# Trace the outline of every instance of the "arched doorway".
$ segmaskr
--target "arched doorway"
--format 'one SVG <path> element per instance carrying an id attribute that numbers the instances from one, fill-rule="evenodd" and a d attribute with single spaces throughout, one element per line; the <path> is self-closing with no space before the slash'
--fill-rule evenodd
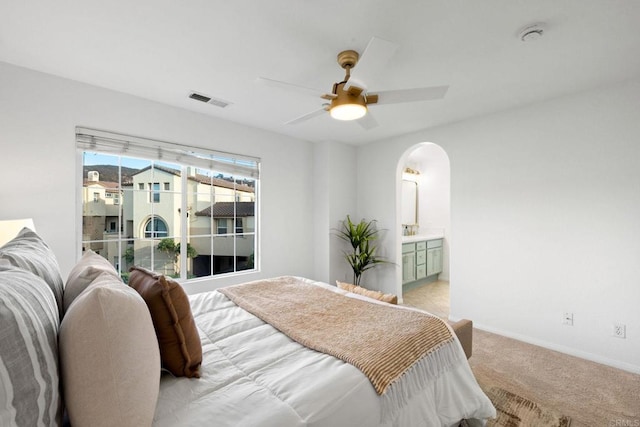
<path id="1" fill-rule="evenodd" d="M 397 167 L 396 228 L 403 235 L 399 241 L 397 264 L 402 267 L 399 272 L 397 280 L 397 292 L 405 304 L 417 306 L 447 319 L 449 315 L 449 275 L 450 209 L 450 165 L 448 156 L 442 147 L 434 143 L 424 142 L 415 145 L 406 150 L 400 158 Z"/>

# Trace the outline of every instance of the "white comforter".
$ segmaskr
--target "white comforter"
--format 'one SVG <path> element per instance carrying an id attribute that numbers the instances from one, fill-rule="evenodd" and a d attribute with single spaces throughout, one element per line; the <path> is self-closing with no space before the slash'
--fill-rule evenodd
<path id="1" fill-rule="evenodd" d="M 307 426 L 311 427 L 392 426 L 453 426 L 464 418 L 484 419 L 495 415 L 495 409 L 476 383 L 466 360 L 443 375 L 420 394 L 413 397 L 394 419 L 385 423 L 381 422 L 380 398 L 365 375 L 356 368 L 338 359 L 309 349 L 293 341 L 253 315 L 240 308 L 219 292 L 214 291 L 190 296 L 193 314 L 201 335 L 203 350 L 203 361 L 200 379 L 174 378 L 168 375 L 163 375 L 154 422 L 154 426 L 239 426 L 282 427 Z M 341 293 L 346 293 L 322 282 L 313 283 Z"/>

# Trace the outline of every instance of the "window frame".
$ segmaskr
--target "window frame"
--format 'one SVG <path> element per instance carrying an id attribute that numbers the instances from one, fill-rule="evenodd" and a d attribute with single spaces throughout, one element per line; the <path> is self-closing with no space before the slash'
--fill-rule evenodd
<path id="1" fill-rule="evenodd" d="M 229 226 L 228 218 L 215 218 L 216 228 L 216 233 L 214 234 L 218 235 L 223 236 L 228 234 Z M 222 233 L 221 230 L 225 230 Z M 221 224 L 224 223 L 224 226 Z"/>
<path id="2" fill-rule="evenodd" d="M 93 165 L 84 160 L 83 152 L 98 153 L 117 158 L 118 164 L 124 166 L 123 159 L 139 159 L 147 161 L 153 166 L 157 161 L 161 164 L 181 165 L 177 175 L 179 180 L 172 184 L 161 179 L 155 188 L 152 183 L 150 191 L 146 182 L 139 185 L 148 191 L 149 210 L 153 214 L 154 206 L 165 198 L 158 195 L 163 192 L 181 195 L 185 215 L 180 215 L 178 230 L 168 232 L 169 235 L 175 235 L 176 243 L 188 243 L 180 245 L 181 276 L 175 279 L 182 282 L 201 280 L 213 280 L 239 274 L 255 273 L 260 271 L 260 230 L 259 226 L 260 186 L 260 158 L 241 156 L 201 148 L 141 138 L 77 127 L 76 131 L 77 157 L 80 170 L 78 192 L 80 199 L 79 208 L 81 221 L 77 221 L 78 258 L 81 254 L 85 244 L 95 241 L 93 237 L 83 239 L 84 223 L 84 205 L 87 201 L 81 193 L 85 187 L 83 183 L 84 177 L 83 166 Z M 212 249 L 217 235 L 217 229 L 209 229 L 209 234 L 190 236 L 188 221 L 184 218 L 194 214 L 187 205 L 188 193 L 186 183 L 192 168 L 196 168 L 211 175 L 212 196 L 214 196 L 215 178 L 220 172 L 231 178 L 236 196 L 248 179 L 252 188 L 252 202 L 255 203 L 254 228 L 246 233 L 244 227 L 236 229 L 236 221 L 243 219 L 234 215 L 235 221 L 231 221 L 233 228 L 229 230 L 229 224 L 227 220 L 227 234 L 223 235 L 232 238 L 234 250 L 231 254 L 233 271 L 216 271 L 213 261 L 213 251 L 210 256 L 210 273 L 195 277 L 187 276 L 187 252 L 189 239 L 196 237 L 211 239 Z M 140 240 L 153 240 L 164 239 L 165 233 L 154 231 L 149 238 L 145 232 L 149 218 L 138 237 L 127 236 L 127 229 L 131 230 L 131 224 L 136 227 L 134 221 L 120 213 L 120 222 L 124 225 L 117 230 L 118 238 L 118 268 L 122 267 L 121 274 L 128 269 L 126 258 L 133 241 Z M 123 190 L 124 183 L 120 175 L 119 193 L 114 192 L 113 198 L 119 202 L 121 212 L 129 202 L 125 193 L 130 190 L 134 194 L 140 189 L 131 181 L 129 190 Z M 187 161 L 177 162 L 170 158 L 166 159 L 162 157 L 162 149 L 187 151 L 190 158 L 196 160 L 196 164 L 192 165 Z M 238 252 L 236 240 L 241 234 L 250 237 L 250 252 Z M 118 141 L 108 140 L 103 150 L 101 144 L 93 145 L 93 133 L 98 135 L 97 139 L 110 135 L 115 135 Z M 126 152 L 130 139 L 136 142 L 135 152 Z M 248 253 L 253 263 L 247 268 L 242 262 Z M 208 169 L 200 163 L 204 157 L 214 166 Z M 159 157 L 139 155 L 146 149 L 150 153 L 158 153 Z M 114 152 L 112 146 L 120 144 L 125 148 Z M 209 220 L 212 226 L 215 218 L 211 217 Z M 159 144 L 163 147 L 159 149 L 155 144 Z M 168 225 L 163 218 L 163 224 Z M 216 165 L 224 166 L 219 169 Z M 237 169 L 236 173 L 229 172 Z"/>
<path id="3" fill-rule="evenodd" d="M 148 239 L 152 240 L 165 238 L 169 236 L 169 229 L 166 221 L 159 216 L 152 214 L 145 222 L 142 232 L 144 239 Z M 163 230 L 159 230 L 158 224 L 163 224 Z M 149 225 L 153 224 L 153 229 L 149 231 Z"/>
<path id="4" fill-rule="evenodd" d="M 148 183 L 149 197 L 149 203 L 160 203 L 160 183 L 158 182 L 154 182 L 152 183 Z"/>

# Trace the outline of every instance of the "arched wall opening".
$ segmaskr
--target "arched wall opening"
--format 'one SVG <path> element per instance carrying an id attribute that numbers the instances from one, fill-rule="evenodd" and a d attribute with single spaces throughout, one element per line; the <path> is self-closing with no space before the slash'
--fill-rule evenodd
<path id="1" fill-rule="evenodd" d="M 397 164 L 396 177 L 396 228 L 402 237 L 397 239 L 396 262 L 398 266 L 396 278 L 396 292 L 401 300 L 407 290 L 439 280 L 449 282 L 449 256 L 450 252 L 449 247 L 451 229 L 450 176 L 450 164 L 448 155 L 442 147 L 432 142 L 422 142 L 409 147 L 401 156 Z M 423 272 L 419 269 L 416 280 L 408 280 L 407 272 L 413 268 L 424 269 L 420 263 L 428 261 L 419 257 L 413 266 L 406 264 L 413 257 L 402 252 L 404 248 L 411 248 L 410 243 L 442 237 L 442 251 L 431 251 L 430 255 L 442 256 L 442 271 L 423 278 Z M 411 190 L 414 186 L 411 182 L 415 182 L 415 200 L 413 200 Z M 415 217 L 415 225 L 407 224 Z M 447 300 L 447 315 L 449 301 Z M 434 261 L 431 256 L 429 262 Z M 405 243 L 410 244 L 403 247 Z"/>

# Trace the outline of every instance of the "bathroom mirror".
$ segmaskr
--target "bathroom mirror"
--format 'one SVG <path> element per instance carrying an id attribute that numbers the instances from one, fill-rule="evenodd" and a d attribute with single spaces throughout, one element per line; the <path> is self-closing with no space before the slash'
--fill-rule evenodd
<path id="1" fill-rule="evenodd" d="M 414 181 L 404 180 L 402 182 L 402 225 L 417 225 L 418 194 L 417 189 L 418 184 Z"/>

